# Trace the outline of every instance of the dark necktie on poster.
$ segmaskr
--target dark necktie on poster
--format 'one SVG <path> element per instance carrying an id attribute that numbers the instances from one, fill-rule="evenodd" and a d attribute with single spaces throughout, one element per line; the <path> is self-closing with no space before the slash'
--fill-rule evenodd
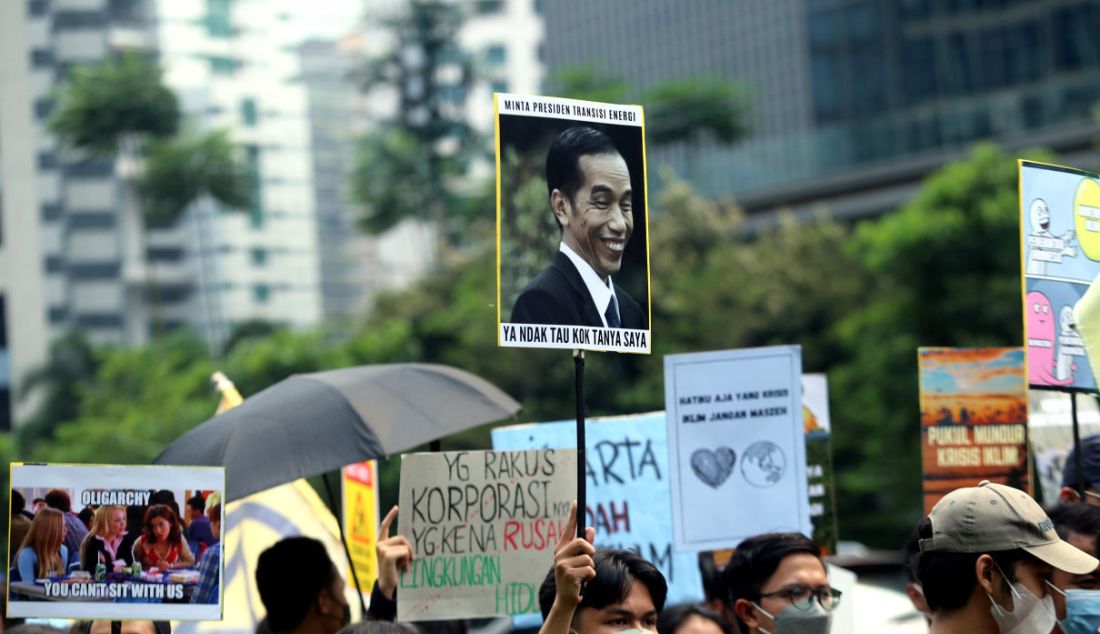
<path id="1" fill-rule="evenodd" d="M 621 328 L 621 323 L 617 307 L 617 302 L 615 296 L 612 296 L 604 315 L 609 328 Z"/>

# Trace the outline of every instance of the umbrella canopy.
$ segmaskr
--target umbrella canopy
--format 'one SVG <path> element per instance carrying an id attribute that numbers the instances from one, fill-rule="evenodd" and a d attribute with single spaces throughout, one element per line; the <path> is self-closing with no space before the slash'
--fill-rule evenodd
<path id="1" fill-rule="evenodd" d="M 248 398 L 240 405 L 197 426 L 173 442 L 153 461 L 158 464 L 226 467 L 227 500 L 231 501 L 274 486 L 336 469 L 356 462 L 387 456 L 466 429 L 512 416 L 521 405 L 494 385 L 468 372 L 442 365 L 420 364 L 390 364 L 366 366 L 292 376 Z"/>

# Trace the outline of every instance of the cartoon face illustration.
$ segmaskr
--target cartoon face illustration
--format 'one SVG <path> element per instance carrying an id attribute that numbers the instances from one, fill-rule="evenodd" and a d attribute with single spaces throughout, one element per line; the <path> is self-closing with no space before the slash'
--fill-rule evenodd
<path id="1" fill-rule="evenodd" d="M 1049 300 L 1042 292 L 1032 291 L 1025 296 L 1025 311 L 1027 343 L 1027 360 L 1029 383 L 1033 385 L 1070 385 L 1074 380 L 1072 376 L 1061 378 L 1056 375 L 1055 353 L 1056 335 L 1053 311 Z"/>
<path id="2" fill-rule="evenodd" d="M 1036 198 L 1031 204 L 1029 211 L 1029 216 L 1031 225 L 1034 231 L 1041 232 L 1045 232 L 1049 230 L 1050 224 L 1050 211 L 1043 199 Z"/>
<path id="3" fill-rule="evenodd" d="M 1073 315 L 1073 307 L 1066 305 L 1059 312 L 1059 316 L 1060 334 L 1072 334 L 1075 330 L 1075 323 Z"/>

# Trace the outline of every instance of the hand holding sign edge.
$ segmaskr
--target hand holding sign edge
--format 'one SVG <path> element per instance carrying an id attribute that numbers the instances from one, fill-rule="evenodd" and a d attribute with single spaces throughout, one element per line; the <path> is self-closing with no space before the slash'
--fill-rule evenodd
<path id="1" fill-rule="evenodd" d="M 399 509 L 395 504 L 380 523 L 376 548 L 376 554 L 378 562 L 378 588 L 387 598 L 394 599 L 399 580 L 400 573 L 408 570 L 415 555 L 411 544 L 405 536 L 399 534 L 390 537 L 391 527 L 397 516 Z"/>
<path id="2" fill-rule="evenodd" d="M 553 573 L 555 585 L 555 597 L 554 602 L 541 629 L 539 634 L 565 634 L 569 631 L 575 610 L 580 601 L 583 583 L 596 576 L 593 557 L 595 553 L 594 540 L 596 531 L 591 527 L 585 528 L 585 538 L 575 537 L 578 511 L 575 499 L 571 506 L 569 517 L 555 550 Z"/>

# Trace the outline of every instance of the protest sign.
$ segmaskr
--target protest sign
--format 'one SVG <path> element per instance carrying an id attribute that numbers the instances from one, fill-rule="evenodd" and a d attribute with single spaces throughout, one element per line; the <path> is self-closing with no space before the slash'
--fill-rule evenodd
<path id="1" fill-rule="evenodd" d="M 703 599 L 699 568 L 695 554 L 674 552 L 672 545 L 672 530 L 666 425 L 664 411 L 629 416 L 587 419 L 587 494 L 586 525 L 596 528 L 596 545 L 602 548 L 625 548 L 637 552 L 659 568 L 669 584 L 667 604 L 694 603 Z M 572 449 L 576 447 L 575 421 L 560 421 L 498 428 L 491 433 L 494 449 L 514 449 L 530 447 Z"/>
<path id="2" fill-rule="evenodd" d="M 973 486 L 982 480 L 1005 484 L 1030 492 L 1027 446 L 1027 391 L 1024 356 L 1022 348 L 929 348 L 919 348 L 919 367 L 922 457 L 924 476 L 924 511 L 926 515 L 942 496 L 958 487 Z"/>
<path id="3" fill-rule="evenodd" d="M 1032 387 L 1095 390 L 1097 384 L 1080 336 L 1075 326 L 1073 308 L 1100 272 L 1100 178 L 1095 174 L 1075 169 L 1020 160 L 1019 165 L 1019 186 L 1021 229 L 1021 250 L 1024 281 L 1024 318 L 1028 382 Z"/>
<path id="4" fill-rule="evenodd" d="M 377 461 L 366 461 L 346 466 L 342 469 L 343 491 L 342 515 L 351 559 L 355 569 L 361 592 L 369 595 L 378 573 L 376 552 L 377 530 L 379 522 L 377 474 Z"/>
<path id="5" fill-rule="evenodd" d="M 836 554 L 837 529 L 835 497 L 831 448 L 831 425 L 828 394 L 827 379 L 824 374 L 807 374 L 802 376 L 803 398 L 803 415 L 805 436 L 810 514 L 813 527 L 812 539 L 823 548 L 825 554 Z"/>
<path id="6" fill-rule="evenodd" d="M 651 348 L 648 225 L 643 111 L 641 106 L 598 103 L 563 98 L 495 93 L 497 191 L 497 301 L 498 345 L 505 347 L 599 350 L 649 354 Z"/>
<path id="7" fill-rule="evenodd" d="M 809 508 L 801 382 L 801 357 L 798 345 L 665 356 L 665 381 L 673 525 L 677 550 L 710 550 L 733 546 L 750 535 L 775 531 L 812 532 Z"/>
<path id="8" fill-rule="evenodd" d="M 523 451 L 480 451 L 410 454 L 402 456 L 399 501 L 399 532 L 411 540 L 416 555 L 409 569 L 402 573 L 398 593 L 398 619 L 402 621 L 502 616 L 540 612 L 536 592 L 552 565 L 554 550 L 566 527 L 570 507 L 576 492 L 576 452 L 551 449 L 534 449 Z"/>
<path id="9" fill-rule="evenodd" d="M 188 565 L 186 554 L 192 550 L 179 532 L 169 532 L 165 540 L 172 551 L 164 556 L 157 551 L 152 528 L 160 520 L 178 518 L 170 506 L 154 503 L 170 494 L 180 508 L 193 495 L 224 494 L 224 468 L 199 467 L 50 465 L 14 463 L 11 467 L 11 487 L 29 501 L 48 494 L 69 498 L 73 513 L 89 507 L 102 517 L 93 521 L 93 530 L 111 540 L 115 553 L 108 547 L 95 548 L 103 542 L 93 536 L 70 549 L 61 541 L 62 527 L 67 518 L 61 513 L 48 508 L 38 512 L 21 544 L 9 544 L 9 560 L 13 561 L 14 576 L 9 584 L 8 615 L 18 617 L 78 618 L 91 619 L 218 619 L 222 615 L 220 592 L 200 603 L 190 603 L 199 583 L 199 573 L 195 568 L 200 552 L 192 552 L 197 561 Z M 124 523 L 128 513 L 145 518 L 145 531 L 127 537 L 114 531 L 115 522 Z M 213 570 L 220 582 L 222 574 L 220 565 Z"/>

